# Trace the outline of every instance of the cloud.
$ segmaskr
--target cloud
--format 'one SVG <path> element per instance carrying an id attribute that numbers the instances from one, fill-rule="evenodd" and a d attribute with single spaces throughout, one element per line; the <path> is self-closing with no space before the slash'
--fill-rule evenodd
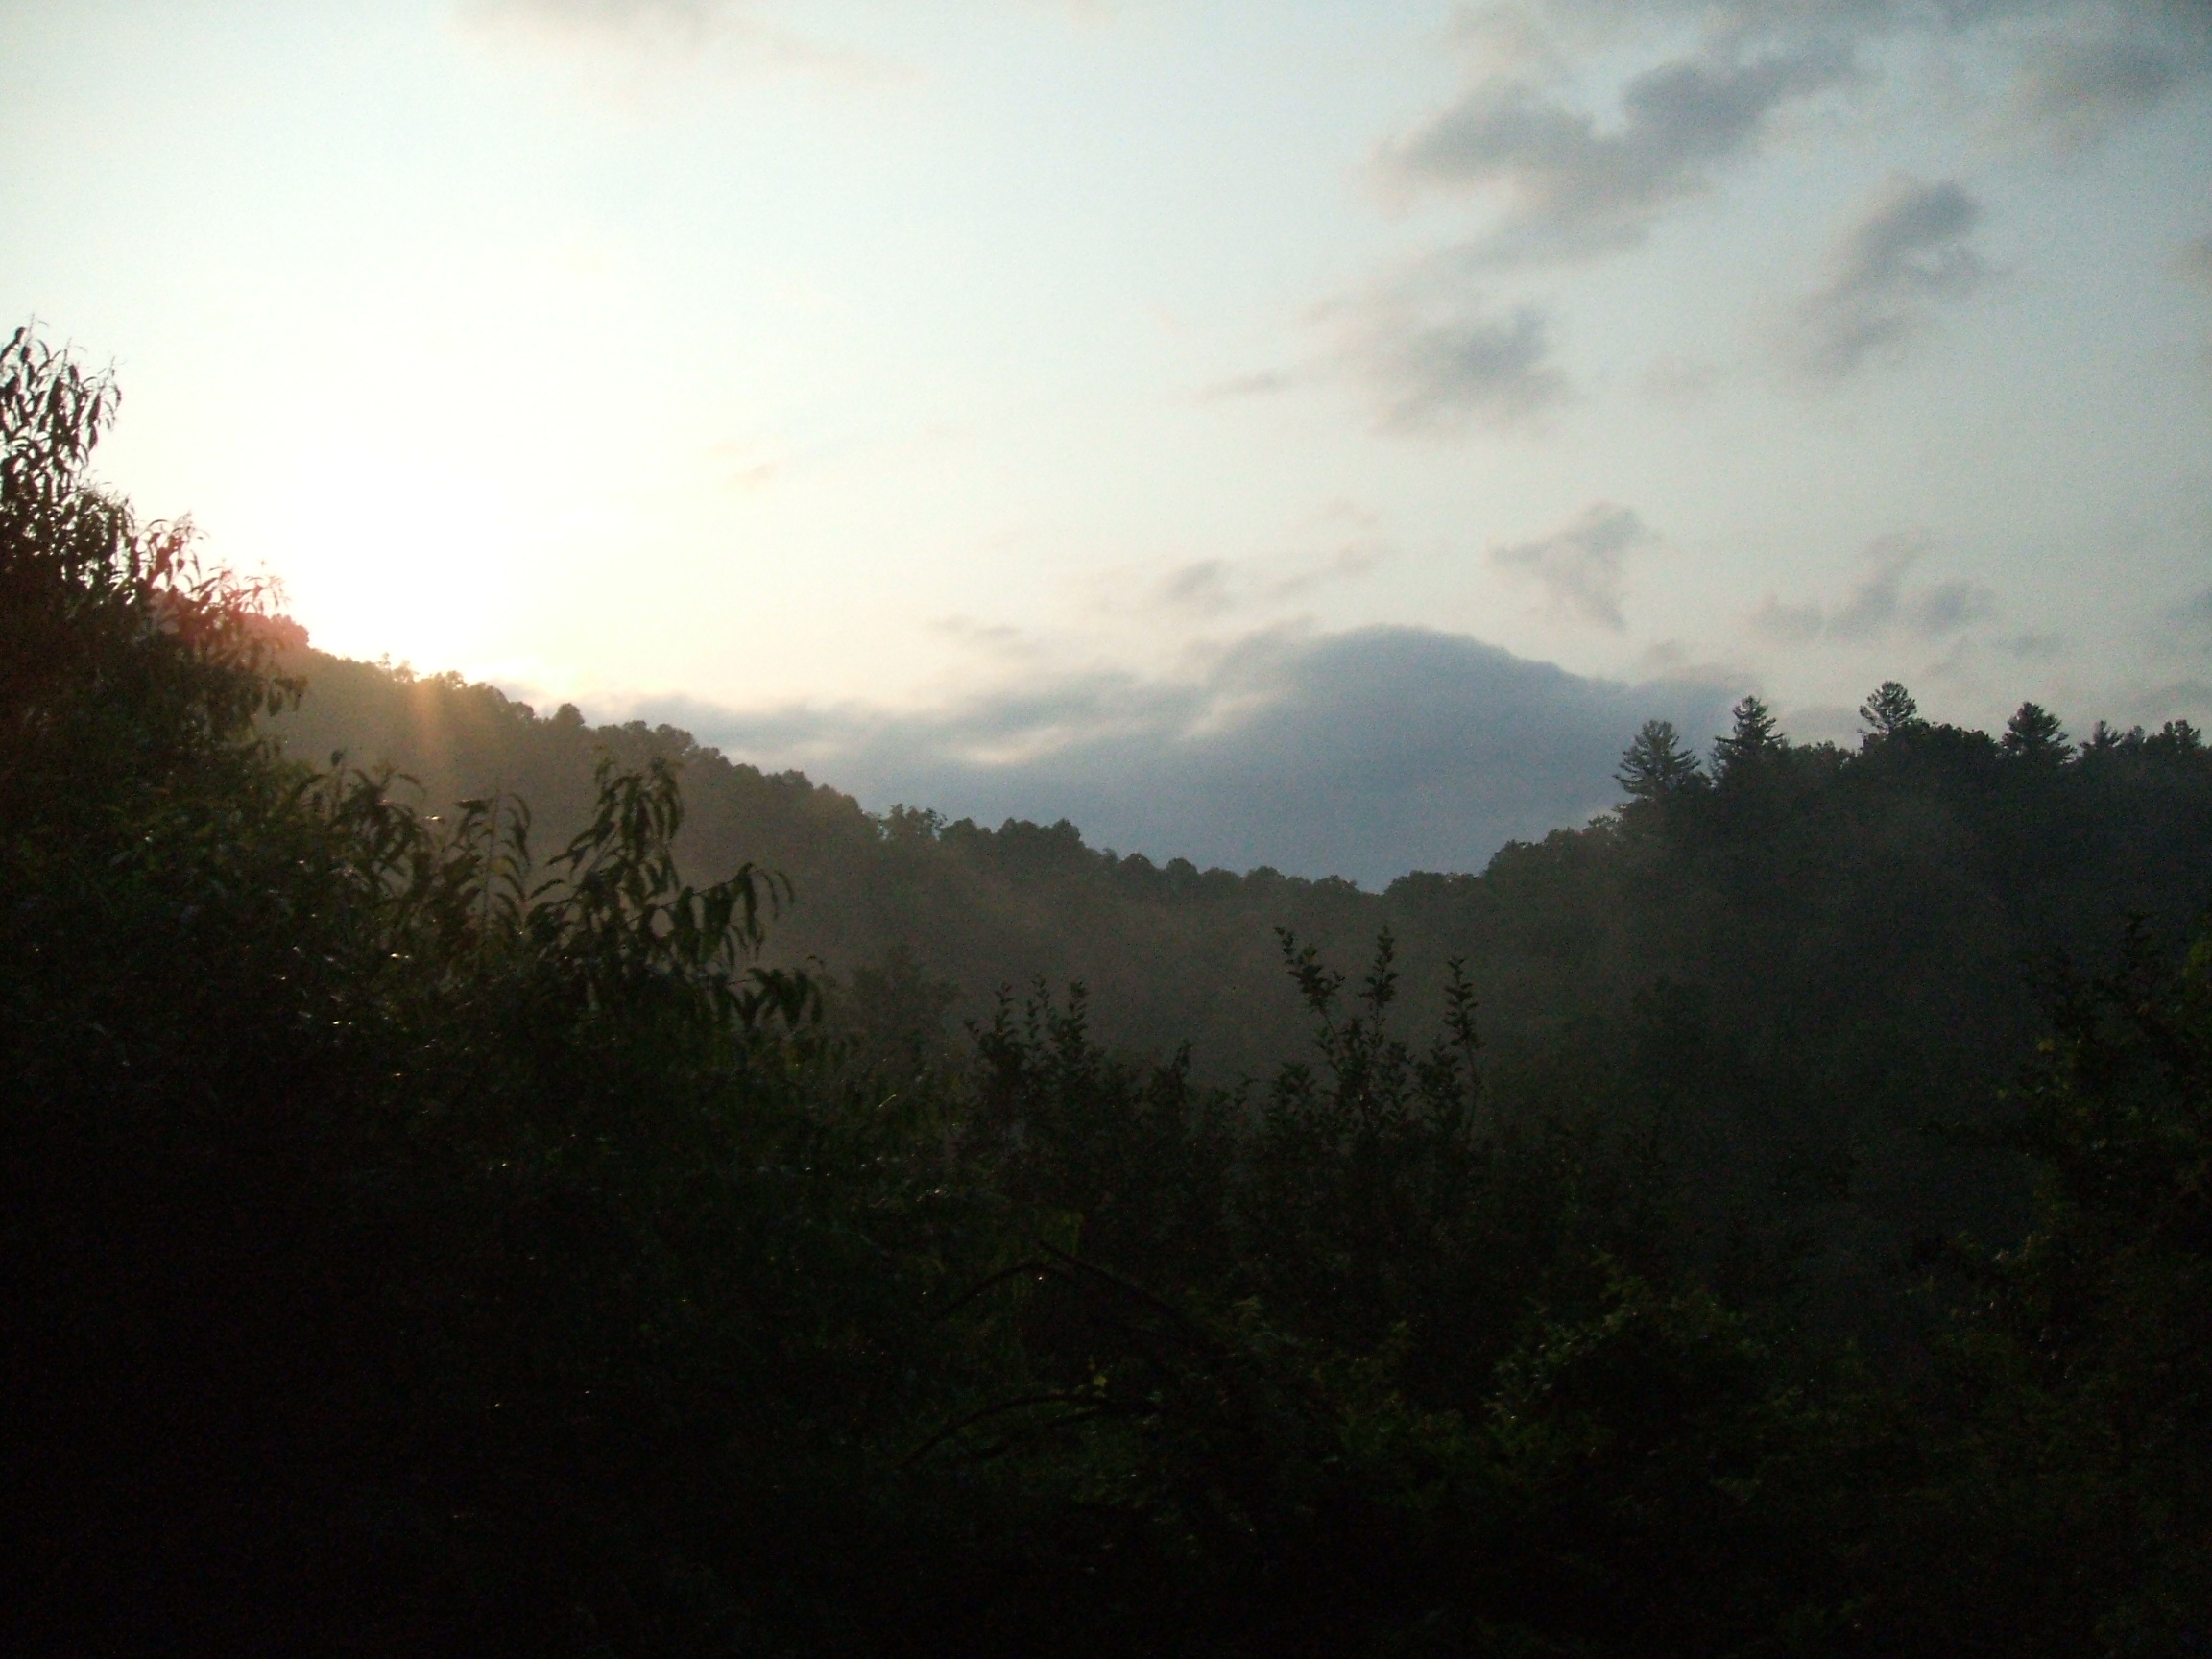
<path id="1" fill-rule="evenodd" d="M 1281 600 L 1303 596 L 1327 584 L 1362 577 L 1391 557 L 1391 550 L 1385 543 L 1370 535 L 1344 543 L 1324 558 L 1276 577 L 1265 583 L 1261 591 L 1268 600 Z"/>
<path id="2" fill-rule="evenodd" d="M 1957 579 L 1909 588 L 1906 575 L 1927 556 L 1923 541 L 1890 536 L 1877 541 L 1863 554 L 1861 573 L 1839 601 L 1785 603 L 1769 593 L 1752 613 L 1753 628 L 1769 638 L 1792 644 L 1823 639 L 1855 642 L 1899 637 L 1935 640 L 1960 634 L 1974 623 L 1995 615 L 1997 608 L 1994 592 L 1980 585 Z"/>
<path id="3" fill-rule="evenodd" d="M 1469 281 L 1468 260 L 1459 252 L 1412 260 L 1388 276 L 1315 306 L 1307 320 L 1335 338 L 1297 370 L 1266 369 L 1217 381 L 1196 394 L 1202 402 L 1266 397 L 1297 387 L 1348 378 L 1364 383 L 1378 401 L 1378 428 L 1395 434 L 1448 432 L 1474 426 L 1502 430 L 1528 425 L 1570 396 L 1568 378 L 1554 360 L 1550 314 L 1532 303 L 1496 309 Z"/>
<path id="4" fill-rule="evenodd" d="M 1538 837 L 1611 805 L 1618 755 L 1644 718 L 1668 717 L 1688 733 L 1720 729 L 1733 687 L 1684 679 L 1632 685 L 1583 678 L 1463 637 L 1404 627 L 1315 636 L 1281 631 L 1246 636 L 1180 680 L 1100 672 L 1038 679 L 954 706 L 918 712 L 797 707 L 748 713 L 678 701 L 644 704 L 635 713 L 682 725 L 738 757 L 773 767 L 799 765 L 878 809 L 902 801 L 993 824 L 1008 816 L 1078 822 L 1093 844 L 1243 869 L 1264 864 L 1310 877 L 1335 874 L 1378 885 L 1411 868 L 1479 870 L 1506 839 Z"/>
<path id="5" fill-rule="evenodd" d="M 1944 97 L 1994 115 L 2000 131 L 2074 146 L 2140 117 L 2212 76 L 2212 7 L 2200 0 L 1518 0 L 1467 10 L 1451 33 L 1476 67 L 1472 81 L 1452 104 L 1381 146 L 1377 168 L 1401 190 L 1468 193 L 1497 204 L 1497 215 L 1467 248 L 1471 256 L 1492 266 L 1591 258 L 1637 247 L 1665 213 L 1711 192 L 1721 174 L 1757 154 L 1789 106 L 1887 73 L 1939 75 Z M 1903 41 L 1936 51 L 1887 51 Z"/>
<path id="6" fill-rule="evenodd" d="M 1235 602 L 1230 584 L 1231 569 L 1226 560 L 1209 559 L 1185 565 L 1170 573 L 1156 589 L 1156 601 L 1166 609 L 1211 615 L 1226 612 Z"/>
<path id="7" fill-rule="evenodd" d="M 1960 631 L 1975 622 L 1994 615 L 1996 608 L 1994 595 L 1988 589 L 1958 579 L 1933 586 L 1909 596 L 1898 612 L 1910 632 L 1928 638 L 1939 637 Z"/>
<path id="8" fill-rule="evenodd" d="M 1997 648 L 2008 655 L 2027 661 L 2048 661 L 2056 659 L 2066 651 L 2066 640 L 2061 635 L 2045 630 L 2029 630 L 2011 637 L 1995 641 Z"/>
<path id="9" fill-rule="evenodd" d="M 2148 112 L 2189 84 L 2212 74 L 2212 13 L 2198 0 L 2070 7 L 2056 28 L 2030 47 L 2012 86 L 2008 124 L 2017 130 L 2041 132 L 2065 148 L 2089 142 Z"/>
<path id="10" fill-rule="evenodd" d="M 1391 546 L 1380 533 L 1375 517 L 1346 502 L 1335 502 L 1311 516 L 1284 545 L 1248 559 L 1203 558 L 1161 569 L 1156 565 L 1126 565 L 1095 572 L 1090 604 L 1103 613 L 1134 614 L 1146 623 L 1214 621 L 1238 613 L 1249 618 L 1266 614 L 1327 587 L 1362 578 L 1393 556 Z"/>
<path id="11" fill-rule="evenodd" d="M 1782 348 L 1791 366 L 1810 379 L 1834 382 L 1847 377 L 1874 360 L 1898 353 L 1929 326 L 1937 308 L 1973 295 L 1987 280 L 1987 269 L 1967 239 L 1981 218 L 1981 207 L 1956 180 L 1926 182 L 1894 174 L 1863 200 L 1838 236 L 1828 256 L 1826 280 L 1797 305 Z"/>
<path id="12" fill-rule="evenodd" d="M 1667 23 L 1696 28 L 1710 48 L 1800 53 L 1818 48 L 1858 55 L 1862 49 L 1902 39 L 1971 48 L 1980 55 L 1978 80 L 2005 108 L 2010 125 L 2089 136 L 2146 112 L 2212 72 L 2212 12 L 2200 0 L 1537 0 L 1536 5 L 1502 8 L 1543 18 L 1544 25 L 1523 24 L 1521 36 L 1591 35 Z M 1524 47 L 1523 56 L 1538 56 L 1542 47 Z M 1966 84 L 1953 79 L 1954 94 Z"/>
<path id="13" fill-rule="evenodd" d="M 1487 557 L 1499 568 L 1527 572 L 1541 586 L 1553 612 L 1569 613 L 1619 632 L 1625 628 L 1621 602 L 1625 561 L 1630 553 L 1658 540 L 1632 510 L 1610 502 L 1597 502 L 1565 526 L 1531 541 L 1494 547 Z"/>
<path id="14" fill-rule="evenodd" d="M 988 623 L 960 613 L 936 618 L 926 625 L 933 633 L 959 642 L 973 651 L 1001 658 L 1028 658 L 1035 654 L 1035 642 L 1021 629 L 1006 623 Z"/>
<path id="15" fill-rule="evenodd" d="M 2144 111 L 2212 70 L 2212 7 L 2203 0 L 1514 0 L 1464 9 L 1448 34 L 1473 67 L 1455 98 L 1378 146 L 1374 173 L 1397 194 L 1467 198 L 1483 214 L 1374 297 L 1323 311 L 1360 320 L 1345 356 L 1380 392 L 1384 431 L 1523 427 L 1568 397 L 1570 383 L 1553 357 L 1554 301 L 1513 296 L 1514 272 L 1612 255 L 1643 245 L 1665 215 L 1716 191 L 1728 175 L 1753 161 L 1802 106 L 1896 75 L 1910 82 L 1882 109 L 1909 101 L 1916 117 L 1983 126 L 2001 108 L 2023 132 L 2107 126 Z M 1982 208 L 1960 181 L 1892 178 L 1875 190 L 1842 229 L 1818 285 L 1793 310 L 1781 353 L 1807 381 L 1835 383 L 1909 349 L 1944 308 L 1984 287 L 1991 274 L 1969 240 Z M 1326 376 L 1329 365 L 1246 373 L 1201 394 L 1215 398 L 1271 394 Z M 1695 397 L 1712 387 L 1713 370 L 1655 374 L 1654 396 Z"/>
<path id="16" fill-rule="evenodd" d="M 1471 283 L 1467 259 L 1456 253 L 1412 260 L 1386 277 L 1315 306 L 1306 320 L 1333 336 L 1309 361 L 1293 369 L 1263 369 L 1217 380 L 1195 394 L 1201 403 L 1265 397 L 1300 387 L 1350 378 L 1365 384 L 1377 399 L 1379 429 L 1397 434 L 1461 430 L 1472 425 L 1500 430 L 1527 425 L 1569 397 L 1568 379 L 1554 360 L 1549 313 L 1532 303 L 1496 309 Z"/>
<path id="17" fill-rule="evenodd" d="M 1382 429 L 1401 433 L 1453 429 L 1473 423 L 1501 430 L 1526 424 L 1566 397 L 1567 380 L 1552 359 L 1549 316 L 1535 306 L 1522 305 L 1503 314 L 1486 311 L 1478 296 L 1425 302 L 1404 289 L 1331 309 L 1328 314 L 1352 319 L 1351 339 L 1344 356 L 1355 372 L 1371 383 L 1382 400 Z"/>
<path id="18" fill-rule="evenodd" d="M 1661 639 L 1645 647 L 1637 657 L 1639 671 L 1648 679 L 1750 685 L 1756 677 L 1742 666 L 1715 660 L 1701 649 L 1677 638 Z"/>
<path id="19" fill-rule="evenodd" d="M 1232 375 L 1202 388 L 1196 395 L 1199 401 L 1215 401 L 1273 396 L 1296 387 L 1302 376 L 1290 372 L 1280 370 L 1261 370 Z"/>
<path id="20" fill-rule="evenodd" d="M 1827 46 L 1742 58 L 1710 52 L 1667 62 L 1631 78 L 1621 90 L 1622 120 L 1611 131 L 1524 79 L 1493 76 L 1480 81 L 1448 110 L 1383 148 L 1384 174 L 1408 185 L 1482 192 L 1502 201 L 1502 216 L 1470 250 L 1482 262 L 1503 264 L 1579 258 L 1635 246 L 1661 210 L 1708 190 L 1713 170 L 1755 148 L 1771 113 L 1785 101 L 1831 86 L 1849 71 L 1849 58 Z"/>
<path id="21" fill-rule="evenodd" d="M 2212 652 L 2212 587 L 2169 605 L 2161 613 L 2160 621 L 2171 647 L 2191 655 Z"/>

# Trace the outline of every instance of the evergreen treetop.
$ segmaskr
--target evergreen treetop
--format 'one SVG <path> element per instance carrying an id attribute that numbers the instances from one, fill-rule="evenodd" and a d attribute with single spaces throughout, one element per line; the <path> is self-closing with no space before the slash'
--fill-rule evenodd
<path id="1" fill-rule="evenodd" d="M 1623 754 L 1615 777 L 1633 801 L 1665 800 L 1705 784 L 1706 779 L 1697 757 L 1682 745 L 1674 727 L 1668 720 L 1647 720 Z"/>
<path id="2" fill-rule="evenodd" d="M 1925 726 L 1926 722 L 1920 717 L 1916 702 L 1904 685 L 1894 681 L 1885 681 L 1859 709 L 1859 715 L 1865 729 L 1865 740 L 1871 742 L 1890 738 Z"/>
<path id="3" fill-rule="evenodd" d="M 1714 746 L 1714 762 L 1717 775 L 1724 779 L 1743 767 L 1754 764 L 1787 745 L 1787 740 L 1778 733 L 1776 720 L 1767 705 L 1756 695 L 1748 695 L 1739 701 L 1732 711 L 1733 729 L 1729 734 L 1717 739 Z"/>
<path id="4" fill-rule="evenodd" d="M 2058 718 L 2032 701 L 2024 702 L 2008 721 L 2000 747 L 2007 756 L 2056 764 L 2070 758 L 2075 751 Z"/>

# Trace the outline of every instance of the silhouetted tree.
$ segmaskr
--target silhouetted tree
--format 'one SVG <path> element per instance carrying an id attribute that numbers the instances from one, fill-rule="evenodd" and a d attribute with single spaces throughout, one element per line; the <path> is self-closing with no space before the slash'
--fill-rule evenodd
<path id="1" fill-rule="evenodd" d="M 1663 801 L 1702 785 L 1706 779 L 1696 756 L 1682 745 L 1672 723 L 1656 719 L 1646 722 L 1623 755 L 1616 778 L 1633 801 Z"/>
<path id="2" fill-rule="evenodd" d="M 2074 752 L 2058 718 L 2033 702 L 2024 702 L 2008 722 L 2000 747 L 2009 757 L 2051 764 L 2063 763 Z"/>
<path id="3" fill-rule="evenodd" d="M 1788 745 L 1779 734 L 1775 718 L 1766 704 L 1754 694 L 1741 699 L 1732 711 L 1733 726 L 1730 733 L 1715 740 L 1714 760 L 1716 774 L 1723 780 L 1746 767 L 1752 766 Z"/>
<path id="4" fill-rule="evenodd" d="M 1924 726 L 1914 699 L 1902 685 L 1894 681 L 1885 681 L 1860 708 L 1859 714 L 1868 741 L 1893 737 Z"/>

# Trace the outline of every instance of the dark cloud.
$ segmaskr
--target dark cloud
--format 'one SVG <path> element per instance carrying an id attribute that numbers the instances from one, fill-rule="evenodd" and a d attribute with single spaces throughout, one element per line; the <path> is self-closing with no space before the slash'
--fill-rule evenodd
<path id="1" fill-rule="evenodd" d="M 1756 630 L 1783 642 L 1808 642 L 1821 638 L 1853 642 L 1900 637 L 1931 641 L 1954 636 L 1997 613 L 1995 594 L 1984 586 L 1956 579 L 1919 586 L 1908 585 L 1908 573 L 1926 557 L 1926 545 L 1911 539 L 1886 538 L 1875 542 L 1863 557 L 1861 573 L 1842 596 L 1834 602 L 1784 602 L 1769 594 L 1752 614 Z"/>
<path id="2" fill-rule="evenodd" d="M 1348 375 L 1366 384 L 1378 399 L 1380 428 L 1394 433 L 1432 432 L 1475 425 L 1500 429 L 1526 424 L 1568 397 L 1568 380 L 1553 359 L 1549 315 L 1534 304 L 1493 310 L 1474 285 L 1465 257 L 1449 255 L 1413 262 L 1391 278 L 1316 306 L 1308 320 L 1335 337 L 1314 361 L 1295 370 L 1261 370 L 1217 381 L 1196 394 L 1202 402 L 1262 397 Z"/>
<path id="3" fill-rule="evenodd" d="M 1754 147 L 1773 111 L 1786 100 L 1831 86 L 1849 70 L 1848 56 L 1822 45 L 1743 59 L 1711 53 L 1669 62 L 1630 79 L 1621 92 L 1621 123 L 1609 130 L 1523 79 L 1501 77 L 1480 81 L 1451 108 L 1384 149 L 1385 171 L 1409 184 L 1484 191 L 1503 199 L 1503 215 L 1472 250 L 1480 260 L 1502 263 L 1583 257 L 1635 245 L 1663 209 L 1707 189 L 1713 170 Z"/>
<path id="4" fill-rule="evenodd" d="M 1952 634 L 1995 614 L 1995 596 L 1988 589 L 1964 581 L 1955 580 L 1936 584 L 1908 597 L 1900 611 L 1911 632 L 1930 639 Z"/>
<path id="5" fill-rule="evenodd" d="M 1657 541 L 1633 510 L 1608 502 L 1598 502 L 1560 529 L 1531 541 L 1492 548 L 1489 561 L 1501 568 L 1527 573 L 1542 587 L 1552 609 L 1621 632 L 1625 627 L 1621 595 L 1627 555 Z"/>
<path id="6" fill-rule="evenodd" d="M 1839 381 L 1880 357 L 1896 353 L 1926 329 L 1938 306 L 1964 299 L 1984 285 L 1989 273 L 1968 240 L 1982 214 L 1979 205 L 1956 180 L 1925 182 L 1894 174 L 1861 203 L 1830 250 L 1826 280 L 1797 305 L 1782 346 L 1791 366 L 1811 379 Z"/>
<path id="7" fill-rule="evenodd" d="M 2030 47 L 2012 89 L 2010 116 L 2014 126 L 2044 132 L 2064 145 L 2091 141 L 2152 109 L 2189 84 L 2212 75 L 2212 10 L 2197 0 L 2073 7 L 2061 25 Z"/>
<path id="8" fill-rule="evenodd" d="M 1982 53 L 1979 65 L 2016 123 L 2053 127 L 2086 136 L 2144 112 L 2212 71 L 2212 10 L 2200 0 L 1540 0 L 1529 10 L 1558 28 L 1671 23 L 1697 30 L 1709 49 L 1797 53 L 1819 49 L 1847 53 L 1903 38 L 1971 46 Z"/>
<path id="9" fill-rule="evenodd" d="M 1907 39 L 1969 57 L 1970 71 L 1947 75 L 1946 97 L 1983 86 L 1981 113 L 2018 133 L 2079 143 L 2144 114 L 2212 75 L 2212 7 L 2203 0 L 1523 0 L 1472 10 L 1453 33 L 1486 66 L 1452 105 L 1382 147 L 1382 173 L 1405 188 L 1471 192 L 1498 204 L 1499 215 L 1467 249 L 1472 258 L 1492 265 L 1587 258 L 1638 246 L 1666 211 L 1710 191 L 1720 174 L 1757 152 L 1786 107 L 1896 65 L 1881 48 Z M 1611 85 L 1588 73 L 1627 43 L 1657 40 L 1671 42 L 1675 55 Z"/>
<path id="10" fill-rule="evenodd" d="M 2030 630 L 2017 636 L 1994 642 L 2001 651 L 2024 661 L 2051 661 L 2060 656 L 2067 649 L 2064 637 L 2049 631 Z"/>
<path id="11" fill-rule="evenodd" d="M 1363 306 L 1349 353 L 1353 366 L 1375 385 L 1382 398 L 1383 429 L 1406 433 L 1476 423 L 1501 429 L 1525 423 L 1565 398 L 1568 381 L 1552 359 L 1548 317 L 1534 306 L 1522 306 L 1502 315 L 1485 313 L 1475 301 L 1433 309 L 1392 297 Z"/>
<path id="12" fill-rule="evenodd" d="M 2027 123 L 2086 137 L 2160 101 L 2180 79 L 2183 65 L 2155 43 L 2134 38 L 2111 37 L 2099 40 L 2067 39 L 2049 42 L 2034 54 L 2015 91 L 2018 116 Z"/>
<path id="13" fill-rule="evenodd" d="M 1635 686 L 1585 678 L 1457 636 L 1407 628 L 1380 628 L 1329 636 L 1250 636 L 1191 679 L 1168 682 L 1100 673 L 1024 686 L 924 714 L 796 708 L 749 715 L 689 703 L 646 704 L 637 713 L 684 725 L 734 756 L 772 766 L 800 765 L 878 809 L 902 801 L 993 824 L 1008 816 L 1078 822 L 1093 844 L 1243 869 L 1264 864 L 1310 877 L 1335 874 L 1378 885 L 1409 869 L 1479 869 L 1505 839 L 1536 837 L 1611 805 L 1618 754 L 1644 718 L 1669 717 L 1689 734 L 1720 730 L 1733 688 L 1680 680 Z"/>

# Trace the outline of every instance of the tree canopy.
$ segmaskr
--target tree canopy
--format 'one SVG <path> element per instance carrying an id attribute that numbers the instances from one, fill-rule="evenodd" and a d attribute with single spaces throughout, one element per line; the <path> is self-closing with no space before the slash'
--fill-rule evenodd
<path id="1" fill-rule="evenodd" d="M 1635 734 L 1617 814 L 1382 893 L 1108 855 L 1068 825 L 982 828 L 914 809 L 872 818 L 831 791 L 736 766 L 676 732 L 540 717 L 488 689 L 315 658 L 254 588 L 196 565 L 188 526 L 140 524 L 87 470 L 113 388 L 21 332 L 1 352 L 1 904 L 0 1366 L 0 1631 L 12 1652 L 1818 1655 L 2189 1653 L 2212 1626 L 2206 1086 L 2212 1045 L 2212 759 L 2189 726 L 2067 737 L 2031 704 L 2001 739 L 1922 720 L 1899 685 L 1876 692 L 1860 750 L 1794 744 L 1748 699 L 1707 768 L 1663 725 Z M 443 774 L 412 786 L 379 757 L 426 700 L 446 721 Z M 286 759 L 282 733 L 362 753 L 369 768 Z M 1274 1042 L 1262 1064 L 1209 1065 L 1204 1046 Z"/>

